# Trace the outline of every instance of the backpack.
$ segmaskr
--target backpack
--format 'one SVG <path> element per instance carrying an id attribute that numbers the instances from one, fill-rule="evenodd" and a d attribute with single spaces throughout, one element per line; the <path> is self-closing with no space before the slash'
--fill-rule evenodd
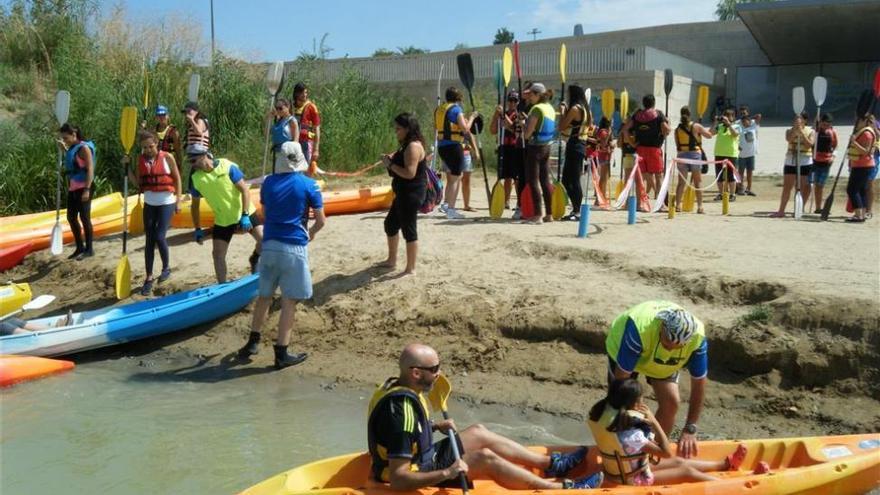
<path id="1" fill-rule="evenodd" d="M 425 198 L 419 208 L 419 211 L 424 214 L 431 213 L 434 209 L 443 199 L 443 184 L 439 177 L 433 169 L 426 166 L 427 184 Z"/>

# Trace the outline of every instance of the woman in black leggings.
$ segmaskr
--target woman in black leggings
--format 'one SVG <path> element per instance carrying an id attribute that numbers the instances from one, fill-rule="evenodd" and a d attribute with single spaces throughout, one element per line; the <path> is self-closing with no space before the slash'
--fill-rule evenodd
<path id="1" fill-rule="evenodd" d="M 560 124 L 561 135 L 568 137 L 565 150 L 565 158 L 562 176 L 562 181 L 571 202 L 572 210 L 570 214 L 562 219 L 577 221 L 583 197 L 583 192 L 581 184 L 581 177 L 583 173 L 586 148 L 586 142 L 584 138 L 588 129 L 593 126 L 593 120 L 586 101 L 584 88 L 576 84 L 569 86 L 569 97 L 568 104 L 562 103 L 560 107 L 563 117 Z"/>
<path id="2" fill-rule="evenodd" d="M 392 179 L 392 188 L 395 194 L 393 202 L 384 222 L 384 227 L 388 243 L 388 258 L 380 265 L 389 269 L 396 266 L 399 241 L 399 234 L 402 229 L 406 245 L 406 256 L 407 260 L 404 275 L 414 274 L 418 244 L 417 226 L 416 222 L 419 209 L 425 199 L 427 190 L 426 157 L 423 139 L 418 122 L 415 117 L 407 113 L 403 113 L 394 118 L 395 131 L 400 147 L 395 153 L 381 157 Z"/>
<path id="3" fill-rule="evenodd" d="M 852 223 L 862 223 L 867 219 L 866 210 L 868 203 L 867 196 L 869 192 L 868 185 L 873 168 L 877 165 L 874 160 L 873 154 L 878 137 L 876 134 L 875 119 L 873 115 L 869 114 L 858 120 L 855 132 L 850 139 L 849 147 L 847 152 L 851 169 L 847 189 L 847 193 L 853 208 L 854 215 L 845 221 Z"/>
<path id="4" fill-rule="evenodd" d="M 91 197 L 94 177 L 95 155 L 95 147 L 93 143 L 84 139 L 81 130 L 77 127 L 66 122 L 60 129 L 60 137 L 65 149 L 64 160 L 64 166 L 69 182 L 67 200 L 67 219 L 74 237 L 77 249 L 67 258 L 79 260 L 94 255 L 92 242 L 93 238 L 93 229 L 90 217 Z"/>

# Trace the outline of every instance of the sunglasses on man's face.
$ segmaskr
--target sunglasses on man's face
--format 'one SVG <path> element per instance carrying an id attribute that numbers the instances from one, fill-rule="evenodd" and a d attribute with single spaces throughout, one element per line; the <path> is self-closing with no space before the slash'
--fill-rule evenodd
<path id="1" fill-rule="evenodd" d="M 418 366 L 412 366 L 409 368 L 413 369 L 417 369 L 431 372 L 432 374 L 436 374 L 439 372 L 441 364 L 439 363 L 436 365 L 428 367 Z"/>

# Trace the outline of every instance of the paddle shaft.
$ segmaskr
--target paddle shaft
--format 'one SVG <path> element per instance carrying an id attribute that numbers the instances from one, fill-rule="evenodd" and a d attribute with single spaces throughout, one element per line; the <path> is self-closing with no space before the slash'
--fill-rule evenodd
<path id="1" fill-rule="evenodd" d="M 272 123 L 272 118 L 270 117 L 267 122 L 266 129 L 263 163 L 261 176 L 265 177 L 269 152 L 269 148 Z M 283 85 L 284 79 L 283 74 L 281 80 L 276 90 L 269 98 L 269 112 L 272 112 L 274 105 L 277 100 L 277 96 Z M 274 157 L 274 149 L 273 152 L 273 173 L 275 172 Z"/>
<path id="2" fill-rule="evenodd" d="M 455 438 L 457 434 L 453 428 L 449 428 L 448 434 L 453 452 L 455 460 L 458 461 L 461 457 L 457 442 Z M 468 493 L 468 484 L 466 474 L 462 472 L 459 475 L 460 481 L 462 486 L 462 490 L 465 495 Z M 442 413 L 444 419 L 448 420 L 449 418 L 448 412 L 443 408 Z"/>
<path id="3" fill-rule="evenodd" d="M 124 213 L 123 220 L 123 246 L 122 253 L 125 257 L 127 250 L 128 222 L 128 211 L 127 207 L 128 191 L 128 183 L 129 165 L 130 164 L 126 163 L 125 168 L 123 192 Z"/>
<path id="4" fill-rule="evenodd" d="M 439 130 L 435 128 L 434 139 L 434 143 L 432 153 L 432 159 L 431 168 L 436 170 L 437 159 L 439 139 Z M 436 104 L 435 108 L 439 108 L 441 104 L 441 84 L 444 65 L 445 64 L 441 64 L 437 82 Z"/>
<path id="5" fill-rule="evenodd" d="M 476 144 L 477 151 L 483 173 L 485 190 L 487 198 L 487 202 L 491 205 L 491 193 L 489 187 L 487 170 L 483 156 L 483 152 L 480 141 L 479 134 L 478 132 L 475 137 L 472 133 L 472 144 Z M 468 92 L 470 106 L 472 112 L 476 111 L 472 91 L 472 87 L 469 85 L 465 85 Z"/>
<path id="6" fill-rule="evenodd" d="M 559 138 L 557 149 L 557 182 L 561 181 L 561 174 L 563 165 L 562 154 L 562 131 L 560 127 L 559 132 Z M 560 99 L 560 104 L 564 103 L 565 93 L 565 84 L 564 79 L 561 84 Z M 560 115 L 560 121 L 564 119 L 564 115 Z M 587 104 L 589 105 L 589 101 Z"/>

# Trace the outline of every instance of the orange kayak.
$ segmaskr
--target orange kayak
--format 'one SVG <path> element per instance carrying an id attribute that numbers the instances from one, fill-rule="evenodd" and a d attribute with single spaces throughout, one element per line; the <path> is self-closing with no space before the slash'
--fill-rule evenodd
<path id="1" fill-rule="evenodd" d="M 32 380 L 54 374 L 71 370 L 76 366 L 71 361 L 51 359 L 31 356 L 0 355 L 0 387 L 6 387 L 22 381 Z"/>
<path id="2" fill-rule="evenodd" d="M 29 252 L 30 253 L 33 247 L 33 243 L 29 241 L 23 243 L 4 248 L 0 248 L 0 272 L 8 270 L 19 264 Z"/>
<path id="3" fill-rule="evenodd" d="M 29 242 L 33 243 L 31 251 L 37 251 L 49 247 L 51 241 L 50 237 L 55 221 L 36 227 L 21 229 L 3 233 L 0 237 L 0 249 L 7 248 Z M 123 216 L 121 211 L 115 213 L 92 218 L 94 238 L 122 231 L 123 223 Z M 65 244 L 73 241 L 73 235 L 66 221 L 62 220 L 61 225 L 63 233 L 63 239 Z"/>
<path id="4" fill-rule="evenodd" d="M 718 460 L 733 452 L 740 443 L 747 445 L 748 455 L 739 471 L 714 473 L 720 479 L 713 481 L 651 486 L 617 486 L 607 478 L 600 493 L 615 495 L 719 495 L 734 494 L 767 495 L 812 494 L 860 495 L 880 486 L 880 433 L 858 435 L 729 441 L 699 442 L 699 458 Z M 413 495 L 459 494 L 461 490 L 429 488 L 404 492 L 391 490 L 389 485 L 369 480 L 370 459 L 367 453 L 340 456 L 307 464 L 274 476 L 243 491 L 242 495 Z M 529 495 L 572 495 L 572 490 L 508 490 L 489 480 L 474 480 L 473 495 L 500 495 L 514 493 Z M 592 447 L 586 461 L 568 476 L 575 478 L 597 471 L 599 461 L 596 448 Z M 752 475 L 752 470 L 762 461 L 770 465 L 771 474 Z M 569 450 L 573 447 L 540 447 L 530 449 L 543 453 L 560 450 Z M 581 491 L 585 495 L 599 491 Z"/>

